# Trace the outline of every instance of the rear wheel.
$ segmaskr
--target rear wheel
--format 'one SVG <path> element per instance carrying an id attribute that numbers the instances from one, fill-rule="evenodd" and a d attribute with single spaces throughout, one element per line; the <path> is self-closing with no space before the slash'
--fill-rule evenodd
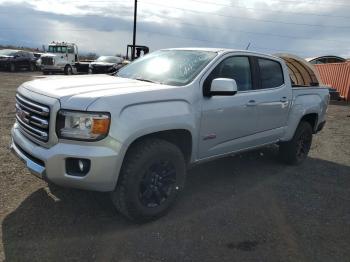
<path id="1" fill-rule="evenodd" d="M 180 191 L 184 186 L 186 173 L 185 162 L 183 155 L 179 148 L 175 145 L 163 140 L 157 139 L 148 139 L 133 146 L 128 152 L 121 171 L 117 187 L 111 194 L 111 198 L 118 211 L 131 220 L 138 222 L 146 222 L 157 218 L 165 214 L 174 203 Z"/>
<path id="2" fill-rule="evenodd" d="M 64 71 L 65 75 L 72 75 L 73 71 L 71 66 L 70 65 L 66 65 Z"/>
<path id="3" fill-rule="evenodd" d="M 312 128 L 309 123 L 305 121 L 301 121 L 291 141 L 281 143 L 280 147 L 279 147 L 281 159 L 288 164 L 300 164 L 306 159 L 312 144 Z"/>

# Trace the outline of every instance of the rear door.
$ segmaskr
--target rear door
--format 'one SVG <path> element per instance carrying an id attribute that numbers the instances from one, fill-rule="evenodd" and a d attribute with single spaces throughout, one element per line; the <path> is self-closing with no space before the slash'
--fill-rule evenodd
<path id="1" fill-rule="evenodd" d="M 271 58 L 256 57 L 255 60 L 259 77 L 259 83 L 256 98 L 256 106 L 258 113 L 257 132 L 265 134 L 259 134 L 263 137 L 266 137 L 266 144 L 270 140 L 272 141 L 278 139 L 283 132 L 286 125 L 292 96 L 292 90 L 289 85 L 289 81 L 285 81 L 289 75 L 285 75 L 282 65 L 278 60 L 270 59 Z"/>

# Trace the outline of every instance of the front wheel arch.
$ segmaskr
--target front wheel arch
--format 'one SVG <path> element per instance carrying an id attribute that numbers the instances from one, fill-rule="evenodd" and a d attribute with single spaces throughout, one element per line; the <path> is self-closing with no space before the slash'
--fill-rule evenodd
<path id="1" fill-rule="evenodd" d="M 125 153 L 124 158 L 132 146 L 136 145 L 144 140 L 151 138 L 154 138 L 164 140 L 169 142 L 177 146 L 182 152 L 184 156 L 186 163 L 188 164 L 191 160 L 192 155 L 193 151 L 193 137 L 191 132 L 187 129 L 167 129 L 169 130 L 165 130 L 144 134 L 139 136 L 133 139 L 129 144 Z"/>
<path id="2" fill-rule="evenodd" d="M 64 68 L 64 73 L 67 75 L 72 75 L 73 73 L 73 69 L 71 65 L 70 64 L 66 64 Z"/>

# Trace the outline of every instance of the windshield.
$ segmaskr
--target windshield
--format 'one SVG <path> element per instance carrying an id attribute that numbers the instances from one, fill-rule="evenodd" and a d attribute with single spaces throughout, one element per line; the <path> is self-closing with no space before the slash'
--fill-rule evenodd
<path id="1" fill-rule="evenodd" d="M 123 60 L 119 57 L 109 56 L 101 56 L 95 61 L 102 62 L 115 63 L 119 63 Z"/>
<path id="2" fill-rule="evenodd" d="M 13 56 L 19 51 L 7 49 L 2 49 L 4 50 L 0 50 L 0 55 L 5 56 Z"/>
<path id="3" fill-rule="evenodd" d="M 67 46 L 49 46 L 48 52 L 53 53 L 66 53 L 67 51 Z"/>
<path id="4" fill-rule="evenodd" d="M 179 86 L 185 85 L 191 82 L 200 72 L 217 54 L 214 52 L 190 50 L 160 50 L 138 59 L 122 69 L 118 72 L 117 76 L 121 77 L 153 82 L 170 85 Z"/>

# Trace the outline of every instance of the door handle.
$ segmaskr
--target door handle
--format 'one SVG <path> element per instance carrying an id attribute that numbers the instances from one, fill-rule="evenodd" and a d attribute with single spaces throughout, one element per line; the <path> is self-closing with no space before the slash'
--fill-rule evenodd
<path id="1" fill-rule="evenodd" d="M 257 104 L 255 100 L 249 100 L 247 104 L 245 105 L 248 106 L 256 106 Z"/>
<path id="2" fill-rule="evenodd" d="M 282 97 L 280 100 L 280 102 L 284 102 L 282 103 L 288 102 L 288 101 L 287 97 Z"/>

